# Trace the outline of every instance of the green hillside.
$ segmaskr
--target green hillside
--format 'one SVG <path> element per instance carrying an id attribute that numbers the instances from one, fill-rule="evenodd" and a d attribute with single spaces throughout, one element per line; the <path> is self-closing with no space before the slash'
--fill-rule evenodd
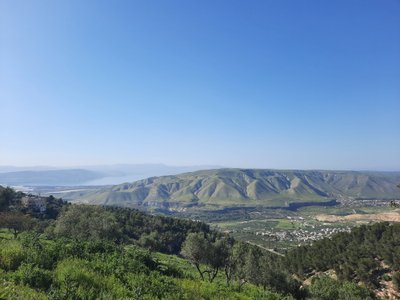
<path id="1" fill-rule="evenodd" d="M 272 256 L 267 253 L 263 254 L 257 247 L 236 242 L 229 237 L 212 230 L 204 223 L 167 217 L 149 215 L 132 209 L 84 205 L 71 205 L 53 197 L 41 197 L 29 195 L 0 186 L 0 299 L 72 299 L 223 299 L 293 299 L 292 295 L 305 294 L 299 290 L 300 284 L 286 273 L 279 284 L 267 281 L 262 283 L 257 281 L 255 275 L 256 262 L 245 258 L 247 254 L 256 253 L 258 259 L 264 258 L 270 261 Z M 46 210 L 36 210 L 35 206 L 39 203 L 45 204 Z M 242 250 L 236 254 L 231 252 L 232 246 Z M 26 206 L 26 201 L 29 197 L 32 205 Z M 53 214 L 54 207 L 58 208 L 57 213 Z M 201 242 L 194 245 L 193 241 Z"/>
<path id="2" fill-rule="evenodd" d="M 246 169 L 218 169 L 186 173 L 174 176 L 153 177 L 132 183 L 126 183 L 86 194 L 77 200 L 84 203 L 114 205 L 130 207 L 145 207 L 174 210 L 187 209 L 191 207 L 211 209 L 218 209 L 226 207 L 244 206 L 287 207 L 292 203 L 339 201 L 350 201 L 354 199 L 400 199 L 400 191 L 396 186 L 400 180 L 400 173 L 378 172 L 326 171 L 280 170 Z"/>
<path id="3" fill-rule="evenodd" d="M 315 271 L 333 268 L 330 259 L 316 267 L 303 248 L 296 249 L 285 257 L 248 243 L 236 241 L 228 235 L 212 230 L 204 223 L 167 217 L 153 216 L 132 209 L 85 205 L 71 205 L 52 197 L 39 197 L 16 192 L 9 188 L 0 189 L 0 279 L 0 299 L 77 299 L 200 299 L 268 299 L 272 300 L 287 299 L 342 299 L 363 300 L 375 298 L 371 290 L 381 285 L 373 283 L 381 276 L 359 276 L 359 268 L 354 268 L 353 256 L 349 257 L 348 266 L 356 275 L 337 280 L 318 276 L 310 283 L 305 283 L 309 279 L 305 271 L 315 277 Z M 375 249 L 394 249 L 394 256 L 383 250 L 386 277 L 394 281 L 397 290 L 397 269 L 398 240 L 394 239 L 398 232 L 398 227 L 382 224 L 378 234 L 366 235 L 361 234 L 366 230 L 376 233 L 375 227 L 366 227 L 357 235 L 359 244 L 364 244 L 371 261 L 381 253 Z M 317 247 L 332 251 L 332 245 L 327 241 Z M 47 207 L 44 211 L 34 209 L 39 202 Z M 48 213 L 48 207 L 58 213 Z M 339 257 L 342 249 L 335 249 Z M 346 234 L 338 240 L 346 240 Z M 307 252 L 317 251 L 311 247 Z M 31 200 L 26 207 L 26 198 Z M 377 273 L 382 274 L 381 270 L 377 268 Z"/>

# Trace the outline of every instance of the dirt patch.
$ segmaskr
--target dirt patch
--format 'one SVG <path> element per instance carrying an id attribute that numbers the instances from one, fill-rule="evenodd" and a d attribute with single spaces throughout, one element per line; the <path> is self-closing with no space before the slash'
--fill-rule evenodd
<path id="1" fill-rule="evenodd" d="M 330 215 L 324 214 L 320 214 L 315 216 L 315 217 L 318 221 L 325 222 L 351 221 L 383 221 L 396 222 L 400 222 L 400 210 L 395 210 L 397 211 L 372 214 L 353 214 L 345 216 Z"/>

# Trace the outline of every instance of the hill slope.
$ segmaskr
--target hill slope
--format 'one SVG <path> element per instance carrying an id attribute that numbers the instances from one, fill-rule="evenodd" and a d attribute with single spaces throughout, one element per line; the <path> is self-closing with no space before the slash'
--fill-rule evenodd
<path id="1" fill-rule="evenodd" d="M 400 173 L 338 171 L 311 171 L 287 170 L 236 169 L 218 169 L 214 170 L 200 171 L 172 176 L 153 177 L 131 183 L 125 183 L 109 188 L 89 193 L 83 197 L 79 201 L 88 203 L 124 206 L 132 207 L 145 206 L 163 208 L 201 207 L 218 208 L 229 206 L 255 206 L 288 207 L 291 203 L 314 202 L 324 202 L 337 199 L 342 200 L 358 198 L 365 199 L 400 199 L 400 191 L 396 186 L 400 181 Z"/>

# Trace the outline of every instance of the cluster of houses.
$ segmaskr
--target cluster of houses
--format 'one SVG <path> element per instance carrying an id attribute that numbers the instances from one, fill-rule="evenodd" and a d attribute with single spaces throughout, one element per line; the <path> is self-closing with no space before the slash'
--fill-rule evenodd
<path id="1" fill-rule="evenodd" d="M 322 228 L 316 231 L 314 226 L 314 230 L 300 229 L 296 230 L 284 231 L 269 231 L 271 230 L 264 231 L 260 231 L 256 232 L 256 235 L 260 235 L 269 239 L 277 241 L 284 241 L 297 242 L 302 243 L 315 241 L 323 238 L 328 237 L 336 233 L 343 232 L 350 232 L 352 228 L 348 227 L 330 227 Z"/>

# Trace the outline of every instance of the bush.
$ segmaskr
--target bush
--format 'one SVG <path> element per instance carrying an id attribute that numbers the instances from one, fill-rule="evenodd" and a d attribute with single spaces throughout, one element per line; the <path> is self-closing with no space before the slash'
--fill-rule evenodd
<path id="1" fill-rule="evenodd" d="M 18 241 L 14 240 L 0 240 L 0 268 L 1 268 L 7 271 L 13 271 L 17 269 L 20 265 L 25 257 L 24 252 L 21 245 Z"/>
<path id="2" fill-rule="evenodd" d="M 62 261 L 58 264 L 55 273 L 55 285 L 51 291 L 52 297 L 56 299 L 60 298 L 75 299 L 84 299 L 113 298 L 123 298 L 128 296 L 126 290 L 120 282 L 113 276 L 103 276 L 91 268 L 89 261 L 78 259 L 70 258 Z"/>
<path id="3" fill-rule="evenodd" d="M 36 291 L 35 290 L 23 285 L 17 285 L 14 283 L 0 280 L 0 299 L 29 299 L 42 300 L 46 300 L 48 299 L 46 295 L 44 293 Z"/>
<path id="4" fill-rule="evenodd" d="M 40 268 L 31 264 L 27 264 L 23 263 L 13 275 L 13 277 L 16 283 L 26 285 L 38 289 L 46 290 L 50 288 L 52 281 L 52 273 L 49 271 Z"/>
<path id="5" fill-rule="evenodd" d="M 255 286 L 251 285 L 244 286 L 240 292 L 232 287 L 232 288 L 223 285 L 210 283 L 206 281 L 201 281 L 193 280 L 184 279 L 177 281 L 177 283 L 181 290 L 179 294 L 179 299 L 202 300 L 204 299 L 209 300 L 214 299 L 251 300 L 255 299 L 260 300 L 282 300 L 284 299 L 289 300 L 294 299 L 290 296 L 283 296 L 277 293 L 272 292 L 268 291 L 263 291 Z"/>
<path id="6" fill-rule="evenodd" d="M 62 293 L 68 298 L 73 298 L 77 297 L 80 298 L 95 299 L 96 293 L 103 289 L 100 276 L 94 272 L 87 268 L 87 262 L 83 260 L 77 259 L 65 259 L 59 263 L 55 271 L 55 277 L 56 283 Z"/>
<path id="7" fill-rule="evenodd" d="M 310 287 L 309 286 L 309 291 L 313 299 L 328 300 L 335 300 L 339 299 L 338 296 L 338 292 L 340 285 L 337 281 L 330 278 L 331 277 L 324 276 L 320 276 L 322 277 L 315 277 L 312 279 L 312 283 Z"/>
<path id="8" fill-rule="evenodd" d="M 157 272 L 153 272 L 148 275 L 142 274 L 135 274 L 137 275 L 130 274 L 126 277 L 129 290 L 132 292 L 132 296 L 136 299 L 164 299 L 178 293 L 179 295 L 179 288 L 172 279 L 161 275 Z"/>
<path id="9" fill-rule="evenodd" d="M 25 232 L 20 235 L 19 240 L 20 240 L 26 257 L 25 262 L 33 264 L 41 268 L 48 269 L 54 269 L 58 259 L 59 249 L 57 248 L 55 243 L 46 243 L 44 240 L 40 239 L 38 234 L 34 233 L 29 233 Z"/>
<path id="10" fill-rule="evenodd" d="M 375 298 L 371 292 L 367 289 L 356 284 L 351 282 L 347 282 L 343 283 L 339 290 L 338 294 L 339 298 L 337 299 L 346 300 L 366 300 L 375 299 Z"/>
<path id="11" fill-rule="evenodd" d="M 327 276 L 321 276 L 313 278 L 311 286 L 309 287 L 309 291 L 313 299 L 324 300 L 366 300 L 375 299 L 373 295 L 369 290 L 354 283 L 350 282 L 340 282 L 333 279 Z"/>

